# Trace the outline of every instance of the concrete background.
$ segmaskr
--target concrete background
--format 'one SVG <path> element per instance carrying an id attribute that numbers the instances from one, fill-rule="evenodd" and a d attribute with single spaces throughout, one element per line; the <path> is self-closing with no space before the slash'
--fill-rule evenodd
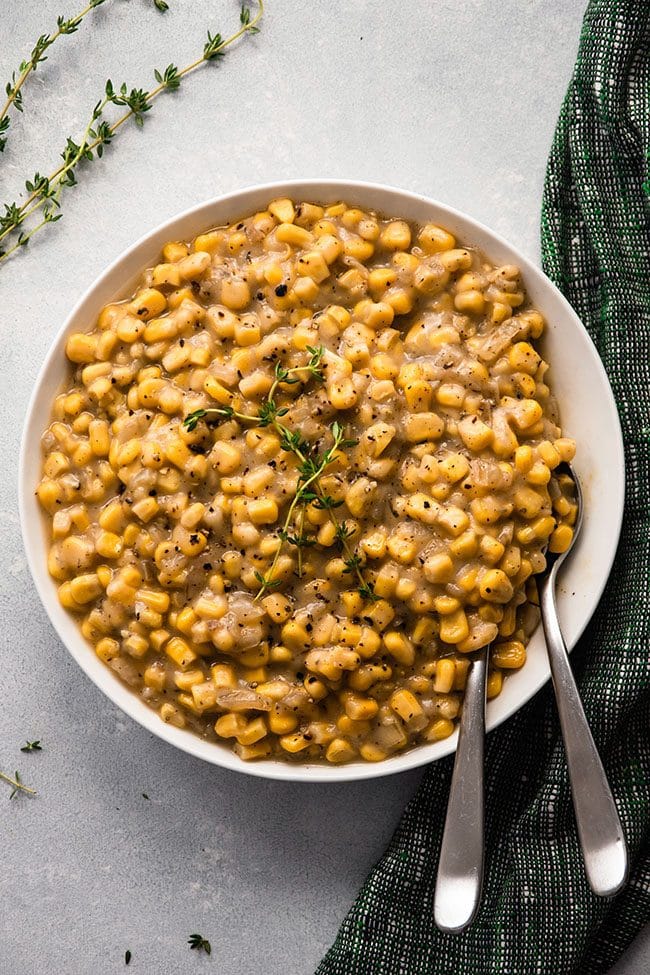
<path id="1" fill-rule="evenodd" d="M 68 310 L 101 270 L 140 234 L 197 201 L 259 181 L 300 176 L 352 177 L 383 181 L 433 195 L 485 221 L 537 260 L 542 179 L 553 129 L 575 57 L 583 4 L 556 0 L 381 1 L 361 0 L 269 0 L 262 32 L 189 80 L 182 92 L 158 100 L 142 132 L 126 126 L 102 162 L 85 171 L 79 187 L 65 195 L 64 217 L 0 272 L 0 372 L 3 392 L 0 398 L 0 531 L 3 693 L 0 711 L 0 769 L 20 772 L 40 796 L 7 803 L 9 788 L 0 793 L 1 868 L 0 971 L 20 975 L 124 972 L 124 950 L 134 953 L 129 971 L 157 975 L 213 970 L 221 975 L 310 975 L 332 939 L 364 876 L 385 845 L 419 773 L 339 787 L 286 785 L 245 778 L 201 763 L 160 742 L 122 715 L 92 686 L 56 639 L 32 587 L 20 540 L 16 498 L 16 459 L 24 411 L 38 367 Z M 25 115 L 13 120 L 9 145 L 0 160 L 0 200 L 15 198 L 26 175 L 55 167 L 66 136 L 80 134 L 107 78 L 147 87 L 153 66 L 188 63 L 202 47 L 207 27 L 228 34 L 238 19 L 238 5 L 230 0 L 173 0 L 163 18 L 149 0 L 109 1 L 90 16 L 76 35 L 61 40 L 25 88 Z M 0 75 L 3 84 L 39 34 L 82 6 L 81 0 L 3 0 Z M 650 967 L 647 937 L 616 971 L 630 975 Z M 212 959 L 190 956 L 185 939 L 196 930 L 212 941 Z M 18 750 L 26 738 L 43 740 L 43 752 L 24 756 Z"/>

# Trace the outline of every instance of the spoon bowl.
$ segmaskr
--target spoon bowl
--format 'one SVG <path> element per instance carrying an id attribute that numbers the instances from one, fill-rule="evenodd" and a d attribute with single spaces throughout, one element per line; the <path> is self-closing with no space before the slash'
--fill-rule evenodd
<path id="1" fill-rule="evenodd" d="M 562 462 L 555 470 L 557 474 L 570 476 L 574 486 L 574 499 L 577 505 L 576 519 L 573 528 L 573 534 L 569 545 L 563 552 L 557 553 L 552 552 L 547 547 L 546 554 L 546 568 L 542 575 L 553 574 L 557 573 L 576 543 L 582 527 L 584 518 L 584 498 L 580 480 L 573 466 L 567 462 Z"/>

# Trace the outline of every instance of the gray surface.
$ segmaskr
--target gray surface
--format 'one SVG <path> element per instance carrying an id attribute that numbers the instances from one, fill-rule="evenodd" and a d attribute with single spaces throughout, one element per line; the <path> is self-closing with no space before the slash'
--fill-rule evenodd
<path id="1" fill-rule="evenodd" d="M 66 312 L 106 264 L 142 233 L 194 202 L 265 179 L 321 175 L 382 180 L 433 195 L 487 222 L 536 259 L 541 185 L 552 131 L 575 55 L 582 5 L 558 0 L 465 0 L 354 2 L 269 0 L 263 33 L 188 83 L 185 91 L 157 102 L 143 133 L 131 128 L 66 199 L 65 218 L 0 273 L 2 396 L 0 400 L 0 493 L 3 702 L 0 714 L 0 768 L 20 771 L 39 791 L 38 799 L 9 802 L 0 794 L 1 870 L 0 971 L 20 975 L 124 972 L 124 949 L 134 952 L 130 971 L 155 975 L 214 970 L 222 975 L 309 975 L 329 943 L 366 872 L 385 845 L 419 774 L 340 787 L 284 785 L 245 778 L 195 761 L 155 739 L 122 715 L 92 686 L 56 639 L 32 588 L 21 546 L 16 503 L 16 460 L 22 419 L 36 372 Z M 25 91 L 26 115 L 17 121 L 0 166 L 2 200 L 18 192 L 22 176 L 53 164 L 66 136 L 80 131 L 106 77 L 146 85 L 151 66 L 190 60 L 209 26 L 226 32 L 238 16 L 235 3 L 175 0 L 164 19 L 144 0 L 125 4 L 108 1 L 75 36 L 62 41 Z M 2 15 L 2 81 L 60 12 L 83 6 L 57 0 L 4 1 Z M 213 960 L 191 956 L 184 941 L 195 930 L 212 939 Z M 650 965 L 648 939 L 616 972 L 628 975 Z M 23 756 L 18 750 L 26 737 L 43 739 L 43 753 Z"/>

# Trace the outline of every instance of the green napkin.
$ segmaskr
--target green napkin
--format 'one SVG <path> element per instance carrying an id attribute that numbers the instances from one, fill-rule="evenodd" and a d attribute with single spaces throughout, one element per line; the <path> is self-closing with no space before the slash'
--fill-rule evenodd
<path id="1" fill-rule="evenodd" d="M 487 810 L 484 902 L 474 926 L 461 935 L 442 935 L 433 924 L 433 891 L 452 766 L 451 757 L 429 769 L 417 794 L 407 808 L 388 849 L 370 875 L 316 975 L 555 975 L 605 973 L 650 918 L 650 672 L 648 638 L 650 566 L 650 173 L 650 2 L 646 0 L 592 0 L 585 15 L 576 68 L 560 116 L 548 166 L 542 217 L 542 250 L 545 271 L 560 287 L 587 326 L 606 367 L 619 408 L 626 448 L 627 480 L 623 535 L 607 589 L 590 627 L 571 657 L 585 709 L 615 795 L 629 846 L 632 867 L 627 887 L 611 901 L 596 898 L 587 886 L 577 838 L 563 749 L 551 690 L 547 686 L 512 719 L 488 736 L 486 754 Z"/>

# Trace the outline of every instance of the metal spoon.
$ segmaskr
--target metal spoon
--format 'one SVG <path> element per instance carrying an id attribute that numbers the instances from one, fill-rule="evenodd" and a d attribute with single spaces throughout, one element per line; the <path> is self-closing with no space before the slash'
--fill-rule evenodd
<path id="1" fill-rule="evenodd" d="M 440 854 L 434 899 L 434 920 L 439 929 L 449 932 L 460 932 L 470 924 L 478 910 L 483 880 L 484 841 L 484 763 L 485 711 L 488 646 L 476 652 L 469 671 L 463 703 L 456 754 Z"/>
<path id="2" fill-rule="evenodd" d="M 538 579 L 541 613 L 567 762 L 579 839 L 582 850 L 588 882 L 594 893 L 600 896 L 612 896 L 625 884 L 628 867 L 628 855 L 623 831 L 606 775 L 587 722 L 570 664 L 567 650 L 560 628 L 555 599 L 555 589 L 558 570 L 569 554 L 579 533 L 583 518 L 583 499 L 579 479 L 570 464 L 562 464 L 557 469 L 559 473 L 568 473 L 574 483 L 578 511 L 571 546 L 562 554 L 546 553 L 547 569 Z"/>
<path id="3" fill-rule="evenodd" d="M 563 464 L 557 471 L 568 473 L 574 482 L 578 512 L 571 545 L 563 554 L 547 553 L 547 569 L 538 581 L 542 618 L 566 755 L 578 830 L 588 880 L 593 892 L 600 896 L 612 896 L 624 885 L 627 876 L 628 856 L 623 832 L 606 776 L 585 717 L 559 624 L 555 600 L 555 587 L 558 571 L 574 545 L 583 521 L 583 498 L 578 478 L 571 465 Z M 467 682 L 434 895 L 434 919 L 440 930 L 459 933 L 470 924 L 477 911 L 482 887 L 484 844 L 483 762 L 485 721 L 485 697 L 488 648 L 483 648 L 473 661 Z"/>

